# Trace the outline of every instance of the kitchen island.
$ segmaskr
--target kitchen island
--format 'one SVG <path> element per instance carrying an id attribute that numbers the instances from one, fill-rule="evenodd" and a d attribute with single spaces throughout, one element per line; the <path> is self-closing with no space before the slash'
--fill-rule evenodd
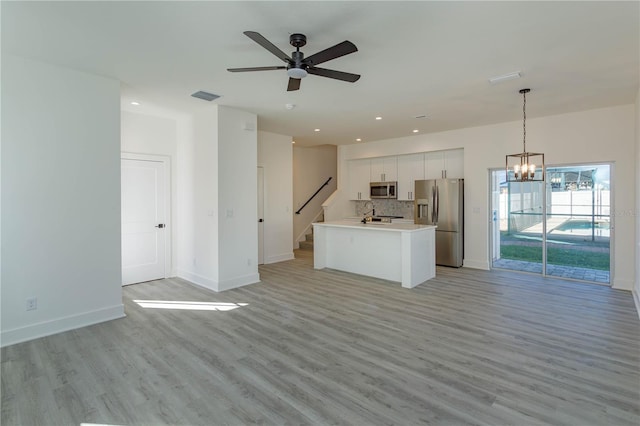
<path id="1" fill-rule="evenodd" d="M 435 226 L 403 223 L 363 223 L 349 220 L 314 223 L 314 269 L 329 268 L 399 282 L 406 288 L 412 288 L 435 276 Z"/>

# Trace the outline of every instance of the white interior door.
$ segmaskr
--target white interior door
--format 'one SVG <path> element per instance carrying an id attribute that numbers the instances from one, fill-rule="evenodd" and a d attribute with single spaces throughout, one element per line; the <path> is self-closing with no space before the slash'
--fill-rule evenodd
<path id="1" fill-rule="evenodd" d="M 167 237 L 166 232 L 167 169 L 165 161 L 154 161 L 122 158 L 121 162 L 122 256 L 122 275 L 123 285 L 165 278 L 165 250 Z"/>
<path id="2" fill-rule="evenodd" d="M 258 201 L 257 199 L 258 217 L 258 264 L 264 264 L 264 167 L 258 167 L 257 169 Z"/>

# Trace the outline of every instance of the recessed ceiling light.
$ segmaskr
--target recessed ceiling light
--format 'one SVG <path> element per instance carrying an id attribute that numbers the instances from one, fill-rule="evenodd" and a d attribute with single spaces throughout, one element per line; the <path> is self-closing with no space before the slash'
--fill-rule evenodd
<path id="1" fill-rule="evenodd" d="M 293 139 L 292 142 L 292 144 L 295 144 L 296 143 Z"/>
<path id="2" fill-rule="evenodd" d="M 131 105 L 138 106 L 140 105 L 140 103 L 136 101 L 132 101 L 131 104 Z"/>
<path id="3" fill-rule="evenodd" d="M 418 129 L 414 129 L 413 132 L 413 133 L 417 133 L 420 131 Z"/>
<path id="4" fill-rule="evenodd" d="M 514 72 L 498 76 L 490 78 L 488 80 L 490 84 L 497 84 L 506 81 L 514 79 L 517 79 L 521 77 L 520 71 L 515 71 L 517 72 Z"/>
<path id="5" fill-rule="evenodd" d="M 361 138 L 357 138 L 356 140 L 357 142 L 361 142 L 363 140 Z"/>
<path id="6" fill-rule="evenodd" d="M 313 130 L 316 132 L 319 132 L 320 130 L 321 129 L 317 128 Z"/>
<path id="7" fill-rule="evenodd" d="M 382 120 L 382 117 L 380 116 L 375 117 L 376 120 Z"/>

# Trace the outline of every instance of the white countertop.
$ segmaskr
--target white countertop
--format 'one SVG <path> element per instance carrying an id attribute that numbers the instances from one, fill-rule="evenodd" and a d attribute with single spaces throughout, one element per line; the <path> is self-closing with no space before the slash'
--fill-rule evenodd
<path id="1" fill-rule="evenodd" d="M 422 225 L 410 223 L 393 223 L 371 222 L 365 224 L 352 220 L 347 219 L 343 220 L 314 223 L 313 226 L 339 227 L 343 228 L 364 229 L 379 231 L 406 232 L 414 232 L 435 228 L 437 226 L 429 225 Z"/>
<path id="2" fill-rule="evenodd" d="M 414 223 L 414 219 L 398 218 L 393 218 L 391 219 L 393 223 Z M 345 217 L 344 220 L 362 221 L 363 217 L 364 216 L 351 216 L 349 217 Z"/>

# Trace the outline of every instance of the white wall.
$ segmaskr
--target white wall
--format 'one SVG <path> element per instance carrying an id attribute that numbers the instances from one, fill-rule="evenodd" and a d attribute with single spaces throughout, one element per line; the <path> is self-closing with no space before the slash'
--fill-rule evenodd
<path id="1" fill-rule="evenodd" d="M 124 316 L 121 289 L 120 204 L 120 104 L 119 81 L 2 54 L 2 234 L 1 345 L 6 345 Z M 26 298 L 38 297 L 38 310 L 26 311 Z"/>
<path id="2" fill-rule="evenodd" d="M 195 283 L 218 291 L 218 216 L 218 124 L 217 105 L 212 106 L 193 116 L 189 140 L 181 141 L 180 154 L 184 153 L 190 157 L 191 162 L 179 161 L 178 178 L 181 182 L 179 186 L 179 204 L 178 217 L 179 249 L 191 254 L 191 258 L 181 254 L 179 258 L 178 275 Z"/>
<path id="3" fill-rule="evenodd" d="M 257 173 L 257 115 L 226 107 L 220 106 L 218 110 L 218 145 L 219 249 L 219 291 L 259 281 L 258 260 Z"/>
<path id="4" fill-rule="evenodd" d="M 298 248 L 298 243 L 305 230 L 322 209 L 322 204 L 337 188 L 338 181 L 337 174 L 337 147 L 333 145 L 321 145 L 323 146 L 305 147 L 293 146 L 293 201 L 294 211 L 298 210 L 330 176 L 332 180 L 321 191 L 302 211 L 299 215 L 294 214 L 293 223 L 293 229 L 294 247 Z"/>
<path id="5" fill-rule="evenodd" d="M 293 191 L 293 160 L 292 137 L 261 131 L 258 134 L 258 165 L 264 168 L 264 242 L 263 246 L 264 262 L 266 264 L 293 259 L 293 227 L 292 223 L 293 213 L 292 209 Z"/>
<path id="6" fill-rule="evenodd" d="M 168 269 L 170 276 L 177 276 L 177 228 L 175 219 L 177 214 L 177 133 L 178 123 L 176 119 L 145 114 L 132 111 L 122 110 L 121 115 L 121 152 L 126 153 L 148 154 L 160 156 L 170 161 L 170 211 L 166 221 L 169 231 L 169 259 L 170 263 Z"/>
<path id="7" fill-rule="evenodd" d="M 122 112 L 122 151 L 169 156 L 172 170 L 172 216 L 175 224 L 172 228 L 172 266 L 172 275 L 178 275 L 204 286 L 218 291 L 259 280 L 257 273 L 257 222 L 256 204 L 257 192 L 256 185 L 257 143 L 255 115 L 212 104 L 204 104 L 199 112 L 191 116 L 183 114 L 158 110 L 150 115 L 139 113 L 132 109 Z M 281 163 L 274 163 L 280 173 L 284 163 L 280 158 Z M 255 222 L 255 236 L 250 232 Z M 291 150 L 289 137 L 287 149 Z M 287 200 L 290 209 L 290 195 Z"/>
<path id="8" fill-rule="evenodd" d="M 196 253 L 195 242 L 197 233 L 195 224 L 196 218 L 195 202 L 196 183 L 195 160 L 196 156 L 195 141 L 195 117 L 191 116 L 177 122 L 177 147 L 176 174 L 175 178 L 177 187 L 176 196 L 177 212 L 175 218 L 177 258 L 177 276 L 196 273 L 196 261 L 198 257 Z"/>
<path id="9" fill-rule="evenodd" d="M 259 281 L 257 266 L 257 131 L 257 119 L 256 115 L 213 104 L 208 105 L 190 119 L 178 124 L 178 251 L 178 275 L 199 285 L 219 291 Z"/>
<path id="10" fill-rule="evenodd" d="M 635 275 L 634 297 L 636 304 L 636 308 L 640 317 L 640 90 L 639 90 L 636 97 L 635 108 L 635 164 L 636 168 L 635 175 L 636 188 L 635 192 L 636 196 L 635 222 L 636 224 L 636 237 L 635 241 L 636 245 Z"/>
<path id="11" fill-rule="evenodd" d="M 612 176 L 615 183 L 613 213 L 615 224 L 613 279 L 613 287 L 630 290 L 635 283 L 636 240 L 634 212 L 637 187 L 635 172 L 635 156 L 630 155 L 636 142 L 634 134 L 635 112 L 633 104 L 532 119 L 527 119 L 527 148 L 535 152 L 544 152 L 547 165 L 614 162 Z M 341 146 L 338 150 L 340 188 L 347 184 L 342 177 L 346 175 L 346 160 L 350 159 L 458 148 L 464 148 L 465 168 L 465 267 L 488 269 L 490 265 L 489 248 L 489 168 L 503 168 L 505 155 L 522 150 L 522 121 L 512 122 L 361 144 Z M 349 202 L 342 198 L 341 203 Z"/>

